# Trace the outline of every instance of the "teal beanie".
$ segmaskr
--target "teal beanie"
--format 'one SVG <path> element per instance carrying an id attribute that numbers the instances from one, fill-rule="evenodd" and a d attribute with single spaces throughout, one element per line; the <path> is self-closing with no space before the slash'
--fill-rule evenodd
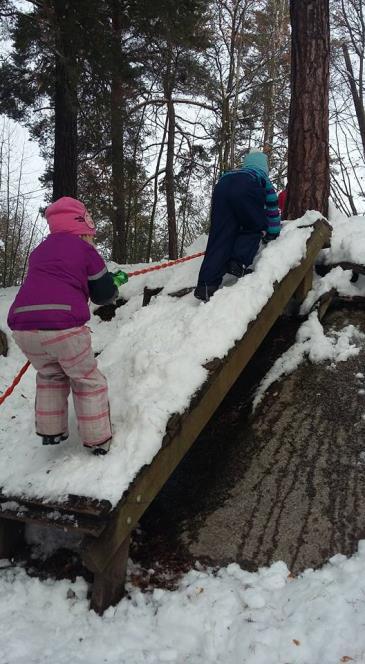
<path id="1" fill-rule="evenodd" d="M 247 168 L 259 169 L 265 173 L 268 177 L 269 173 L 268 159 L 266 154 L 258 150 L 252 150 L 243 158 L 242 167 Z"/>

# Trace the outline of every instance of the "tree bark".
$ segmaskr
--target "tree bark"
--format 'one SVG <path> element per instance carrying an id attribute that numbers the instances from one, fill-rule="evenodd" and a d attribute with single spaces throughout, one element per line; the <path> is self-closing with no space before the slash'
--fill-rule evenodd
<path id="1" fill-rule="evenodd" d="M 330 36 L 329 21 L 329 0 L 290 0 L 290 9 L 292 32 L 292 65 L 291 98 L 289 122 L 288 173 L 288 195 L 284 218 L 293 219 L 301 216 L 308 210 L 315 209 L 327 217 L 328 211 L 329 185 L 329 117 L 328 113 Z"/>
<path id="2" fill-rule="evenodd" d="M 169 259 L 174 260 L 178 258 L 177 233 L 176 221 L 175 198 L 174 162 L 175 130 L 175 116 L 174 103 L 170 97 L 167 104 L 168 125 L 167 142 L 166 167 L 166 176 L 165 180 L 168 226 L 168 243 Z"/>
<path id="3" fill-rule="evenodd" d="M 153 193 L 154 191 L 153 203 L 149 222 L 148 237 L 147 247 L 146 254 L 146 262 L 150 262 L 149 261 L 151 257 L 153 237 L 154 225 L 155 218 L 158 200 L 158 178 L 160 171 L 160 165 L 164 149 L 166 137 L 168 126 L 168 117 L 166 114 L 166 119 L 163 132 L 159 153 L 157 159 L 155 173 L 154 178 L 154 182 Z"/>
<path id="4" fill-rule="evenodd" d="M 268 80 L 265 85 L 265 91 L 263 101 L 263 128 L 264 132 L 263 145 L 263 150 L 267 155 L 270 163 L 274 145 L 275 130 L 279 108 L 278 103 L 278 92 L 277 90 L 280 78 L 281 57 L 281 51 L 287 39 L 287 11 L 288 9 L 287 0 L 268 0 L 266 9 L 271 19 L 272 30 L 268 42 L 268 62 L 267 66 L 268 76 Z"/>
<path id="5" fill-rule="evenodd" d="M 111 4 L 112 14 L 112 52 L 113 60 L 111 90 L 111 140 L 112 162 L 112 193 L 113 201 L 112 220 L 113 228 L 112 251 L 112 259 L 118 263 L 125 263 L 127 255 L 127 248 L 125 202 L 124 161 L 123 112 L 123 81 L 121 73 L 121 13 L 119 0 L 112 0 Z"/>
<path id="6" fill-rule="evenodd" d="M 77 197 L 77 69 L 76 28 L 73 13 L 73 9 L 66 0 L 54 0 L 56 31 L 55 70 L 55 91 L 54 95 L 55 117 L 55 137 L 53 175 L 53 201 L 65 195 Z"/>

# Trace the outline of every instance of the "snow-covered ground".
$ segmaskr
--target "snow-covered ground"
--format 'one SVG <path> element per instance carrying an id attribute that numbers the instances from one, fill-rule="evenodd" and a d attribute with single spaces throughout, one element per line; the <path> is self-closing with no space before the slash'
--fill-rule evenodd
<path id="1" fill-rule="evenodd" d="M 307 570 L 299 578 L 293 578 L 283 562 L 278 562 L 255 573 L 245 572 L 234 563 L 217 572 L 193 570 L 183 577 L 177 590 L 167 591 L 159 588 L 145 594 L 135 588 L 129 588 L 130 595 L 100 617 L 88 610 L 86 583 L 80 579 L 73 583 L 66 581 L 42 581 L 30 577 L 20 568 L 0 568 L 0 664 L 223 664 L 338 664 L 344 662 L 365 663 L 365 542 L 360 542 L 358 554 L 349 559 L 337 554 L 320 571 Z"/>
<path id="2" fill-rule="evenodd" d="M 0 664 L 103 664 L 162 664 L 169 661 L 178 664 L 335 664 L 343 662 L 365 663 L 365 542 L 360 542 L 358 553 L 350 558 L 336 554 L 320 571 L 307 570 L 294 579 L 282 561 L 252 574 L 233 564 L 217 571 L 196 569 L 184 576 L 175 592 L 158 588 L 144 593 L 129 584 L 127 597 L 100 618 L 88 610 L 86 582 L 44 581 L 28 577 L 23 569 L 0 561 Z M 199 260 L 133 280 L 122 291 L 129 301 L 110 324 L 92 320 L 94 349 L 102 352 L 99 359 L 110 385 L 115 442 L 109 458 L 91 459 L 78 444 L 74 422 L 70 441 L 61 449 L 49 450 L 41 448 L 33 432 L 34 373 L 30 370 L 2 408 L 0 424 L 0 483 L 13 492 L 29 483 L 29 493 L 56 495 L 78 491 L 115 501 L 137 470 L 155 455 L 170 413 L 183 409 L 206 376 L 202 364 L 215 356 L 223 356 L 272 294 L 272 284 L 300 261 L 310 229 L 296 229 L 304 220 L 287 224 L 280 239 L 265 249 L 257 260 L 256 272 L 230 288 L 223 289 L 205 306 L 189 296 L 177 301 L 162 294 L 147 308 L 141 309 L 143 285 L 165 286 L 165 293 L 196 284 Z M 314 311 L 299 331 L 296 345 L 280 360 L 287 373 L 306 357 L 313 361 L 343 361 L 365 343 L 362 333 L 350 326 L 326 336 Z M 365 255 L 365 219 L 348 220 L 333 214 L 334 229 L 330 262 L 350 261 Z M 355 284 L 350 283 L 351 272 L 338 268 L 323 279 L 317 279 L 305 307 L 309 311 L 317 296 L 333 285 L 342 294 L 365 295 L 365 276 Z M 25 361 L 10 340 L 9 358 L 0 358 L 0 390 L 5 388 Z M 0 327 L 4 327 L 7 309 L 16 289 L 0 290 Z"/>
<path id="3" fill-rule="evenodd" d="M 267 389 L 284 375 L 290 374 L 307 358 L 312 362 L 322 362 L 327 360 L 334 364 L 338 362 L 345 361 L 350 357 L 359 353 L 360 345 L 364 344 L 365 335 L 360 332 L 352 325 L 348 325 L 339 332 L 335 331 L 326 335 L 320 322 L 316 311 L 311 311 L 315 304 L 321 296 L 333 289 L 340 295 L 350 297 L 358 296 L 365 297 L 365 276 L 360 274 L 357 283 L 351 283 L 352 270 L 345 270 L 338 266 L 334 268 L 322 278 L 315 274 L 313 281 L 313 287 L 300 309 L 300 315 L 308 315 L 308 319 L 302 324 L 298 331 L 295 344 L 276 361 L 261 383 L 256 393 L 253 403 L 253 410 L 261 402 Z M 365 265 L 365 217 L 355 217 L 347 218 L 330 205 L 330 219 L 332 227 L 331 247 L 321 251 L 318 259 L 318 263 L 330 265 L 342 262 Z M 302 221 L 298 220 L 287 224 L 301 225 Z"/>
<path id="4" fill-rule="evenodd" d="M 21 383 L 1 407 L 0 436 L 0 486 L 10 495 L 25 493 L 29 496 L 45 496 L 61 500 L 69 493 L 110 500 L 115 505 L 140 469 L 150 463 L 160 448 L 169 417 L 174 413 L 182 413 L 188 406 L 192 396 L 205 381 L 207 374 L 204 364 L 215 358 L 222 358 L 245 332 L 250 321 L 254 320 L 272 294 L 275 281 L 280 281 L 303 258 L 312 228 L 305 226 L 318 218 L 318 212 L 310 212 L 300 221 L 304 228 L 298 228 L 296 223 L 288 224 L 279 238 L 263 249 L 258 257 L 255 271 L 230 288 L 222 288 L 206 305 L 195 299 L 192 293 L 180 299 L 170 297 L 167 293 L 196 284 L 201 258 L 180 265 L 131 279 L 120 291 L 129 302 L 118 310 L 112 322 L 103 322 L 94 315 L 90 323 L 94 350 L 100 352 L 98 361 L 109 382 L 111 413 L 114 435 L 111 451 L 106 457 L 95 457 L 79 445 L 73 413 L 71 417 L 71 436 L 63 445 L 44 448 L 34 433 L 33 412 L 35 378 L 33 369 L 29 369 Z M 10 335 L 9 356 L 0 360 L 0 390 L 5 389 L 24 363 L 24 358 L 11 339 Z M 4 322 L 15 292 L 15 288 L 0 290 L 0 320 Z M 150 287 L 164 286 L 164 291 L 147 307 L 141 308 L 143 288 L 147 283 Z M 190 248 L 190 254 L 201 248 L 199 244 Z M 126 271 L 131 271 L 137 266 L 125 266 Z"/>

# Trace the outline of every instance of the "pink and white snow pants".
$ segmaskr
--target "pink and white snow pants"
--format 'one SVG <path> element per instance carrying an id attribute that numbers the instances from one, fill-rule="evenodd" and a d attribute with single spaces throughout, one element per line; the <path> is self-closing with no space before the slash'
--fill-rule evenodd
<path id="1" fill-rule="evenodd" d="M 68 432 L 68 397 L 71 387 L 80 436 L 84 445 L 92 447 L 110 439 L 112 435 L 109 412 L 107 380 L 97 367 L 91 345 L 91 335 L 88 326 L 61 330 L 14 331 L 13 336 L 17 344 L 37 371 L 37 383 L 35 411 L 36 432 L 41 435 L 55 435 Z"/>

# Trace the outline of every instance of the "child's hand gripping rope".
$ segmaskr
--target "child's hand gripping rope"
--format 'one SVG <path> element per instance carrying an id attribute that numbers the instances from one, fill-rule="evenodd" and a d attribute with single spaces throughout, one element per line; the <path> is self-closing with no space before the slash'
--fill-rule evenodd
<path id="1" fill-rule="evenodd" d="M 129 278 L 127 273 L 121 270 L 119 270 L 114 273 L 113 274 L 113 281 L 115 285 L 118 289 L 121 285 L 123 285 L 127 283 Z"/>

